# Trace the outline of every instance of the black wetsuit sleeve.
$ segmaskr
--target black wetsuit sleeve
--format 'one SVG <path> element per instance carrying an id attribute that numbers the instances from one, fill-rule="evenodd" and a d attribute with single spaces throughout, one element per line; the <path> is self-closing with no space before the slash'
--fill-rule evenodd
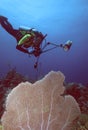
<path id="1" fill-rule="evenodd" d="M 22 46 L 17 45 L 16 48 L 16 49 L 21 51 L 25 53 L 28 53 L 29 54 L 28 50 Z"/>

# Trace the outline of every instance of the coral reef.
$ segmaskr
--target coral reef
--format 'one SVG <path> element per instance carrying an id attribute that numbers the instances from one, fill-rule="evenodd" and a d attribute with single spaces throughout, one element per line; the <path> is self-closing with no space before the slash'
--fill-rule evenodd
<path id="1" fill-rule="evenodd" d="M 75 124 L 72 130 L 88 130 L 88 85 L 84 86 L 82 84 L 72 83 L 64 83 L 65 89 L 64 95 L 71 95 L 75 98 L 78 103 L 80 107 L 80 109 L 82 113 L 79 118 L 76 122 L 76 126 Z M 35 81 L 29 80 L 27 79 L 16 71 L 16 69 L 13 69 L 9 71 L 5 77 L 0 80 L 0 119 L 3 113 L 5 108 L 4 103 L 5 105 L 5 100 L 9 92 L 14 88 L 20 83 L 22 82 L 29 81 L 33 83 Z M 1 130 L 1 125 L 0 128 Z"/>
<path id="2" fill-rule="evenodd" d="M 65 88 L 66 87 L 64 94 L 66 95 L 70 95 L 69 94 L 73 96 L 75 98 L 79 105 L 81 112 L 81 114 L 77 120 L 77 121 L 72 130 L 88 130 L 88 86 L 83 86 L 82 84 L 72 83 L 68 83 L 70 84 L 65 84 Z"/>
<path id="3" fill-rule="evenodd" d="M 75 98 L 79 105 L 82 113 L 88 114 L 88 87 L 84 86 L 81 84 L 74 83 L 70 83 L 65 85 L 66 88 L 64 93 L 65 95 L 69 95 L 69 94 L 73 96 Z"/>
<path id="4" fill-rule="evenodd" d="M 0 84 L 2 84 L 2 85 L 7 87 L 5 88 L 13 88 L 23 81 L 26 81 L 25 77 L 18 73 L 17 73 L 16 69 L 14 69 L 10 70 L 7 74 L 6 77 L 2 79 Z"/>
<path id="5" fill-rule="evenodd" d="M 74 126 L 71 130 L 88 130 L 88 115 L 86 114 L 81 114 L 77 120 L 76 124 Z"/>
<path id="6" fill-rule="evenodd" d="M 27 81 L 25 77 L 18 73 L 17 73 L 16 69 L 11 69 L 13 70 L 10 70 L 4 78 L 0 80 L 0 119 L 2 115 L 4 110 L 4 105 L 5 99 L 8 94 L 11 90 L 12 89 L 18 85 L 19 83 Z"/>
<path id="7" fill-rule="evenodd" d="M 4 113 L 2 117 L 2 124 L 4 128 L 4 130 L 71 130 L 76 122 L 75 122 L 78 117 L 79 117 L 80 113 L 80 109 L 77 102 L 76 101 L 73 97 L 69 95 L 67 96 L 63 96 L 63 91 L 64 93 L 65 88 L 63 85 L 64 79 L 64 75 L 60 72 L 54 72 L 52 71 L 41 80 L 38 81 L 33 84 L 28 82 L 22 83 L 13 89 L 12 90 L 7 97 L 6 102 L 6 108 Z"/>

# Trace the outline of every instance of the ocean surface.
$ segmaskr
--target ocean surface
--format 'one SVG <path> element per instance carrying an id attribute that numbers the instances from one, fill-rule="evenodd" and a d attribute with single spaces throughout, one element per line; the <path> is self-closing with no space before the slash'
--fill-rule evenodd
<path id="1" fill-rule="evenodd" d="M 47 42 L 51 42 L 60 45 L 58 44 L 64 43 L 68 40 L 71 40 L 73 43 L 71 49 L 67 52 L 66 52 L 61 48 L 57 48 L 41 55 L 39 61 L 38 68 L 34 70 L 34 63 L 36 62 L 36 58 L 33 56 L 29 57 L 28 55 L 21 52 L 17 50 L 16 49 L 17 42 L 15 38 L 8 33 L 0 26 L 0 78 L 1 78 L 11 69 L 16 68 L 17 72 L 27 77 L 31 77 L 33 79 L 37 80 L 41 78 L 49 72 L 53 70 L 56 71 L 60 71 L 64 73 L 66 82 L 73 82 L 85 84 L 88 84 L 88 0 L 12 0 L 3 0 L 1 1 L 0 2 L 0 15 L 2 15 L 8 18 L 8 20 L 12 25 L 15 29 L 17 29 L 21 26 L 26 26 L 31 28 L 35 28 L 39 31 L 43 33 L 44 35 L 47 34 L 46 40 Z"/>

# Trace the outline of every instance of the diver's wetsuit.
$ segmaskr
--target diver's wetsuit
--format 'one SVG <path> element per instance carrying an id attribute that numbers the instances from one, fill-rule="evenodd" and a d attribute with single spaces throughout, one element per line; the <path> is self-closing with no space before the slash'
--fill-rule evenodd
<path id="1" fill-rule="evenodd" d="M 14 37 L 16 38 L 17 42 L 22 38 L 22 35 L 20 31 L 16 29 L 14 29 L 10 23 L 9 23 L 7 18 L 3 16 L 0 16 L 0 23 L 5 30 Z M 29 53 L 27 52 L 29 51 L 21 46 L 18 46 L 17 44 L 16 49 L 17 49 L 25 53 Z"/>

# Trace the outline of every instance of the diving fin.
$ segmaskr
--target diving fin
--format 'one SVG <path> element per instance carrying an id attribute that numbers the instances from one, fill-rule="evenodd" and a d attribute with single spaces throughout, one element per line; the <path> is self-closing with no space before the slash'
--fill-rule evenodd
<path id="1" fill-rule="evenodd" d="M 1 15 L 0 16 L 0 20 L 7 21 L 8 19 L 8 18 Z"/>

